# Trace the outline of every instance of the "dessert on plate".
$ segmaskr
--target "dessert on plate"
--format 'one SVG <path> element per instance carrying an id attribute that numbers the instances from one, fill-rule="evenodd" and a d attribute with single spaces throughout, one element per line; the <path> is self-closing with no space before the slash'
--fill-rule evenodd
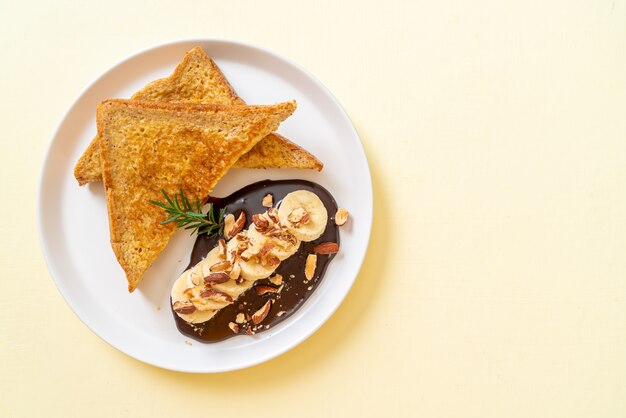
<path id="1" fill-rule="evenodd" d="M 338 207 L 331 194 L 318 184 L 301 180 L 289 180 L 275 181 L 268 180 L 252 184 L 226 197 L 213 200 L 211 211 L 226 213 L 223 233 L 212 236 L 201 235 L 197 238 L 188 267 L 173 284 L 171 294 L 172 307 L 179 331 L 199 341 L 214 342 L 239 334 L 253 334 L 266 330 L 291 316 L 308 298 L 322 281 L 326 269 L 339 250 L 339 226 L 347 221 L 347 213 Z"/>
<path id="2" fill-rule="evenodd" d="M 163 250 L 178 227 L 198 234 L 189 265 L 171 287 L 171 307 L 178 329 L 184 334 L 203 342 L 214 342 L 240 334 L 250 335 L 269 329 L 297 311 L 320 283 L 328 265 L 339 250 L 339 227 L 347 222 L 348 212 L 339 207 L 329 192 L 318 184 L 298 179 L 256 182 L 223 198 L 213 197 L 211 193 L 221 178 L 232 168 L 300 168 L 322 170 L 323 164 L 309 152 L 274 131 L 296 110 L 295 100 L 271 105 L 248 105 L 237 95 L 217 66 L 201 48 L 195 48 L 187 53 L 172 75 L 149 84 L 130 99 L 107 99 L 96 108 L 97 134 L 76 164 L 74 174 L 80 185 L 102 179 L 105 192 L 112 249 L 126 276 L 129 293 L 137 289 L 146 271 Z"/>

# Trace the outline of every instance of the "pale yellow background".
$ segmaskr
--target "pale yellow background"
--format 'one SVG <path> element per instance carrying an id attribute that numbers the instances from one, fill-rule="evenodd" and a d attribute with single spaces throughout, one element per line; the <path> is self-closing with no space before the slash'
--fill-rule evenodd
<path id="1" fill-rule="evenodd" d="M 242 416 L 361 417 L 380 416 L 467 417 L 626 417 L 626 3 L 622 0 L 577 2 L 569 1 L 471 2 L 295 2 L 179 1 L 175 2 L 87 1 L 21 2 L 0 0 L 0 174 L 1 188 L 0 267 L 0 417 L 177 416 L 227 417 L 236 407 Z M 283 356 L 247 370 L 216 375 L 189 375 L 159 370 L 121 354 L 91 333 L 69 309 L 53 284 L 40 253 L 35 221 L 36 188 L 43 154 L 54 129 L 75 97 L 102 71 L 129 54 L 164 41 L 205 36 L 236 38 L 274 50 L 310 69 L 338 98 L 357 126 L 370 162 L 374 183 L 376 219 L 367 259 L 354 287 L 336 314 L 311 338 Z"/>

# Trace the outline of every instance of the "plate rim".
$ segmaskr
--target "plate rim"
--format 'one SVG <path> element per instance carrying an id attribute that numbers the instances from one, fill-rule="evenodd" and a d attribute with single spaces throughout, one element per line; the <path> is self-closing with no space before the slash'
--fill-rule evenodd
<path id="1" fill-rule="evenodd" d="M 364 261 L 369 249 L 374 216 L 373 187 L 371 171 L 363 143 L 357 131 L 351 118 L 338 100 L 327 87 L 315 76 L 299 64 L 274 51 L 246 41 L 224 37 L 192 37 L 172 40 L 155 44 L 125 56 L 101 72 L 75 96 L 60 119 L 47 143 L 40 162 L 40 168 L 35 205 L 39 246 L 49 273 L 57 290 L 61 295 L 66 304 L 80 321 L 92 332 L 103 341 L 120 352 L 140 362 L 166 370 L 198 374 L 213 373 L 219 373 L 247 368 L 263 363 L 279 356 L 301 344 L 324 325 L 343 303 L 353 287 L 360 274 Z M 70 113 L 83 96 L 87 94 L 102 78 L 121 65 L 142 55 L 159 49 L 187 43 L 220 43 L 247 48 L 261 52 L 288 64 L 292 66 L 309 78 L 329 97 L 349 123 L 349 128 L 358 141 L 359 149 L 367 175 L 366 183 L 367 187 L 369 220 L 362 225 L 367 228 L 367 237 L 361 257 L 356 260 L 357 272 L 344 293 L 335 305 L 324 311 L 320 318 L 299 337 L 290 339 L 289 343 L 272 351 L 268 354 L 261 355 L 251 360 L 224 367 L 213 367 L 209 369 L 190 369 L 166 366 L 137 356 L 127 351 L 113 342 L 106 339 L 79 314 L 76 307 L 70 302 L 60 283 L 44 241 L 43 222 L 43 212 L 44 177 L 50 160 L 50 154 L 53 147 L 58 140 L 58 135 Z"/>

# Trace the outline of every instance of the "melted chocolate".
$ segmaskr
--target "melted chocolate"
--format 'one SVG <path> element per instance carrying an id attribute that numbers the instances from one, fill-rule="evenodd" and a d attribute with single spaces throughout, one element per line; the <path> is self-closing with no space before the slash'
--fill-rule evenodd
<path id="1" fill-rule="evenodd" d="M 284 287 L 280 293 L 267 293 L 259 297 L 254 287 L 261 285 L 275 286 L 267 279 L 259 280 L 233 303 L 222 309 L 210 320 L 199 324 L 189 324 L 172 311 L 178 328 L 181 333 L 201 342 L 217 342 L 236 335 L 227 325 L 234 321 L 239 311 L 251 316 L 271 298 L 272 305 L 268 315 L 256 328 L 255 333 L 262 332 L 290 317 L 309 298 L 321 281 L 328 265 L 335 255 L 318 255 L 315 275 L 310 281 L 306 281 L 304 274 L 305 261 L 308 254 L 312 253 L 315 246 L 323 242 L 339 242 L 338 228 L 334 222 L 334 215 L 337 210 L 337 204 L 329 192 L 318 184 L 303 180 L 285 180 L 277 181 L 265 180 L 247 186 L 224 198 L 209 198 L 213 205 L 216 214 L 224 207 L 227 214 L 232 213 L 236 219 L 241 211 L 245 212 L 247 229 L 251 223 L 252 215 L 265 212 L 268 208 L 262 206 L 262 199 L 267 194 L 272 194 L 275 208 L 279 206 L 281 201 L 288 193 L 298 190 L 307 190 L 316 194 L 326 207 L 329 217 L 326 229 L 319 239 L 311 242 L 302 242 L 297 252 L 277 266 L 276 273 L 282 275 Z M 187 269 L 192 267 L 205 258 L 208 252 L 217 246 L 218 237 L 209 238 L 205 235 L 201 235 L 196 240 Z M 247 325 L 240 325 L 239 334 L 246 334 Z"/>

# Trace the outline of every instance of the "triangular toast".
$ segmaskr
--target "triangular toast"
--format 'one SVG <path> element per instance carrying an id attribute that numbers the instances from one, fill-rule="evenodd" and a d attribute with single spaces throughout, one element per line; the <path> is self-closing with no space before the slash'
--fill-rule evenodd
<path id="1" fill-rule="evenodd" d="M 131 99 L 157 102 L 213 104 L 230 105 L 246 105 L 237 95 L 212 59 L 201 49 L 197 47 L 188 52 L 172 74 L 168 77 L 154 81 L 133 95 Z M 307 151 L 277 133 L 273 133 L 268 135 L 247 153 L 236 162 L 235 167 L 258 168 L 301 168 L 321 170 L 323 165 L 320 161 Z M 97 136 L 92 141 L 77 163 L 74 172 L 76 178 L 81 185 L 94 181 L 101 180 L 102 176 Z"/>
<path id="2" fill-rule="evenodd" d="M 99 146 L 109 219 L 111 243 L 115 254 L 127 277 L 130 293 L 136 288 L 146 270 L 164 248 L 175 231 L 173 224 L 159 225 L 168 215 L 161 209 L 148 200 L 163 200 L 161 189 L 172 195 L 182 189 L 191 202 L 207 197 L 219 180 L 238 159 L 275 128 L 295 110 L 295 101 L 269 106 L 233 106 L 154 103 L 119 99 L 102 102 L 97 108 L 97 124 L 100 137 Z"/>

